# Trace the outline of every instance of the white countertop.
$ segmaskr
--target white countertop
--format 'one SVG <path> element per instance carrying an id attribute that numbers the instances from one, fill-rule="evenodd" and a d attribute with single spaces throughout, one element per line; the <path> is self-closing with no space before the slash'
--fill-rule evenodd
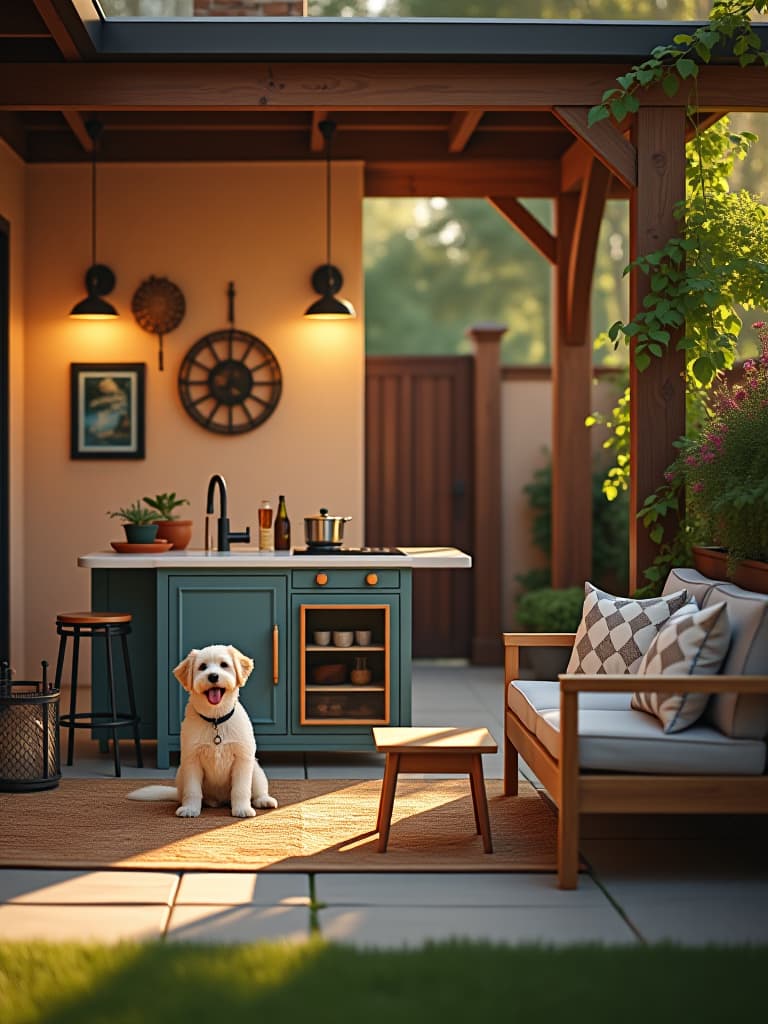
<path id="1" fill-rule="evenodd" d="M 446 568 L 453 569 L 470 568 L 472 564 L 471 556 L 453 547 L 402 547 L 403 556 L 370 554 L 350 555 L 300 555 L 289 552 L 266 552 L 235 544 L 229 552 L 210 551 L 191 549 L 154 554 L 121 554 L 111 551 L 91 552 L 78 557 L 78 565 L 90 569 L 138 568 L 191 569 L 231 569 L 344 568 L 431 568 Z"/>

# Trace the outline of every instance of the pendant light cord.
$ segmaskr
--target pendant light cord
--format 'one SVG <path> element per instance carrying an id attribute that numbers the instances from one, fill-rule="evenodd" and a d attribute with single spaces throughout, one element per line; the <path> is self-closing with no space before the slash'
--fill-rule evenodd
<path id="1" fill-rule="evenodd" d="M 331 225 L 332 221 L 331 212 L 331 147 L 332 139 L 336 125 L 334 121 L 325 120 L 319 124 L 325 140 L 326 158 L 326 261 L 327 265 L 331 265 Z"/>

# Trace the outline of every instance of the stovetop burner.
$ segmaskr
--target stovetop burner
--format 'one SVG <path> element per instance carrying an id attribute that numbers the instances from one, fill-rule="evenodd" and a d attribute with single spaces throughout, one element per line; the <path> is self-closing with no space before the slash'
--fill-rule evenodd
<path id="1" fill-rule="evenodd" d="M 293 555 L 327 555 L 331 556 L 340 555 L 383 555 L 404 556 L 404 552 L 395 547 L 377 547 L 373 546 L 357 547 L 339 547 L 318 545 L 310 548 L 293 548 Z"/>

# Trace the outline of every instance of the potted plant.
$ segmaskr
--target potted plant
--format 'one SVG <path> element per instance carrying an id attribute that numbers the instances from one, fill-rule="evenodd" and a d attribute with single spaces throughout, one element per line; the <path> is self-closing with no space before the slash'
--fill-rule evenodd
<path id="1" fill-rule="evenodd" d="M 116 511 L 107 513 L 110 517 L 122 519 L 127 543 L 141 544 L 154 543 L 158 529 L 157 522 L 160 517 L 158 512 L 142 505 L 140 501 L 134 501 L 130 506 L 121 508 Z"/>
<path id="2" fill-rule="evenodd" d="M 191 519 L 181 519 L 173 513 L 175 508 L 191 504 L 187 498 L 176 498 L 176 492 L 158 494 L 153 497 L 144 496 L 143 502 L 158 513 L 158 538 L 171 542 L 174 549 L 185 549 L 191 540 L 193 523 Z"/>
<path id="3" fill-rule="evenodd" d="M 741 375 L 730 382 L 723 381 L 714 390 L 709 410 L 709 419 L 697 436 L 680 442 L 681 451 L 670 471 L 671 481 L 677 479 L 685 484 L 689 514 L 702 543 L 694 546 L 694 560 L 698 569 L 714 579 L 726 576 L 749 589 L 768 592 L 768 439 L 768 325 L 762 320 L 752 326 L 758 331 L 762 352 L 758 358 L 745 360 Z"/>

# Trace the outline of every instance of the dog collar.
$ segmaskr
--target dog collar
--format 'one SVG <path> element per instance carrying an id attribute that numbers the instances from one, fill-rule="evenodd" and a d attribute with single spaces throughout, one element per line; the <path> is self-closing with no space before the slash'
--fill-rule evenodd
<path id="1" fill-rule="evenodd" d="M 236 705 L 226 715 L 219 717 L 211 717 L 203 715 L 199 712 L 197 712 L 200 717 L 207 722 L 211 723 L 214 727 L 214 737 L 213 742 L 217 745 L 223 742 L 218 732 L 219 725 L 224 723 L 227 721 L 234 715 L 236 709 Z"/>

